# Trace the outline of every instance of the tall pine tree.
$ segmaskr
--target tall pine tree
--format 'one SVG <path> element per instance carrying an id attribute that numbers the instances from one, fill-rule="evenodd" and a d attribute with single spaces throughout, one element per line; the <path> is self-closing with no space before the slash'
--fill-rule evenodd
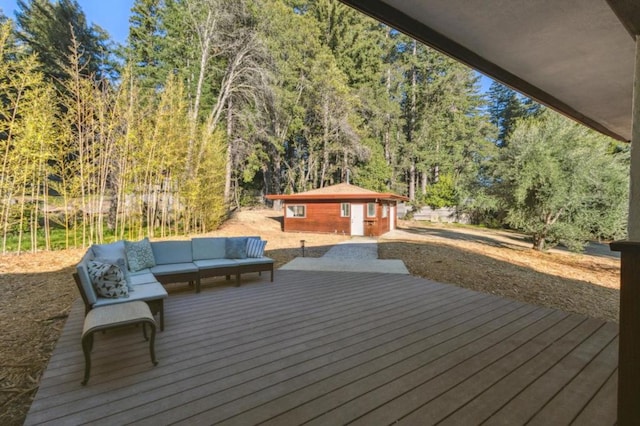
<path id="1" fill-rule="evenodd" d="M 160 0 L 136 0 L 131 10 L 131 16 L 129 20 L 129 26 L 128 45 L 126 49 L 128 62 L 132 68 L 133 75 L 138 78 L 143 86 L 158 89 L 164 84 L 167 76 L 167 70 L 162 64 L 163 48 L 165 39 L 162 23 L 162 5 Z"/>
<path id="2" fill-rule="evenodd" d="M 112 74 L 113 68 L 108 44 L 109 36 L 102 28 L 94 24 L 89 26 L 83 12 L 76 0 L 60 0 L 53 2 L 46 0 L 17 0 L 18 9 L 16 13 L 18 28 L 17 37 L 26 43 L 30 50 L 38 55 L 45 76 L 60 81 L 68 79 L 70 75 L 65 70 L 71 66 L 69 59 L 72 47 L 72 40 L 76 40 L 82 50 L 79 65 L 85 75 L 92 75 L 96 81 Z"/>
<path id="3" fill-rule="evenodd" d="M 516 123 L 519 119 L 534 116 L 541 111 L 541 106 L 530 99 L 523 97 L 513 90 L 494 80 L 488 92 L 489 106 L 488 110 L 490 114 L 491 121 L 498 129 L 498 134 L 496 140 L 498 146 L 503 147 L 508 144 L 509 137 L 515 127 Z"/>

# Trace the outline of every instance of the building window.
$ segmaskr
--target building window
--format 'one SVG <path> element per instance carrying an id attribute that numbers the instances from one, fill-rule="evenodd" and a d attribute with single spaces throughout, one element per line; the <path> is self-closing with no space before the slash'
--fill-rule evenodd
<path id="1" fill-rule="evenodd" d="M 350 217 L 350 203 L 341 203 L 341 217 Z"/>
<path id="2" fill-rule="evenodd" d="M 387 218 L 388 216 L 388 212 L 389 206 L 385 204 L 385 205 L 382 206 L 382 218 Z"/>
<path id="3" fill-rule="evenodd" d="M 291 205 L 287 206 L 287 217 L 299 218 L 303 218 L 306 217 L 306 206 L 304 205 Z"/>
<path id="4" fill-rule="evenodd" d="M 376 217 L 376 203 L 367 203 L 367 217 Z"/>

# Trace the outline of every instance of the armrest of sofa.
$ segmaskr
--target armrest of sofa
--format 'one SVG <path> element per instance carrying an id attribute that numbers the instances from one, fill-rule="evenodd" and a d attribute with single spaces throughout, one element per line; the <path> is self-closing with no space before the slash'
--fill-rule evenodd
<path id="1" fill-rule="evenodd" d="M 87 313 L 96 302 L 98 297 L 93 287 L 88 271 L 88 262 L 93 259 L 93 254 L 89 249 L 85 254 L 80 262 L 76 265 L 76 275 L 73 275 L 82 297 L 85 304 L 86 311 Z"/>
<path id="2" fill-rule="evenodd" d="M 238 265 L 238 276 L 237 278 L 239 283 L 241 273 L 260 272 L 266 271 L 270 273 L 270 281 L 273 282 L 274 276 L 274 260 L 265 256 L 255 258 L 235 259 L 235 261 Z"/>

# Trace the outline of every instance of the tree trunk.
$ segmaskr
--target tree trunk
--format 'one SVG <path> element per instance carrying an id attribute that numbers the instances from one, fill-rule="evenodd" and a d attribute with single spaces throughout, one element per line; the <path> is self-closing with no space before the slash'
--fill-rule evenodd
<path id="1" fill-rule="evenodd" d="M 415 200 L 416 178 L 416 171 L 415 160 L 412 160 L 409 172 L 409 198 L 411 201 Z"/>
<path id="2" fill-rule="evenodd" d="M 187 176 L 192 177 L 194 174 L 194 166 L 196 163 L 194 160 L 194 153 L 196 141 L 196 136 L 198 119 L 203 89 L 207 66 L 210 58 L 210 48 L 212 40 L 213 32 L 210 27 L 213 23 L 212 11 L 209 9 L 206 20 L 204 25 L 200 26 L 196 23 L 195 26 L 200 43 L 200 62 L 199 73 L 194 102 L 191 108 L 190 125 L 190 132 L 188 145 L 186 162 L 187 166 L 186 170 Z M 186 5 L 189 6 L 189 1 Z"/>
<path id="3" fill-rule="evenodd" d="M 226 205 L 230 207 L 231 201 L 231 187 L 233 164 L 233 110 L 232 99 L 230 96 L 227 101 L 227 145 L 226 156 L 225 175 L 224 200 Z"/>
<path id="4" fill-rule="evenodd" d="M 329 101 L 326 96 L 323 97 L 322 116 L 323 133 L 322 138 L 322 163 L 320 177 L 319 188 L 323 188 L 325 183 L 327 170 L 329 166 L 329 130 L 330 122 Z"/>
<path id="5" fill-rule="evenodd" d="M 539 251 L 543 251 L 545 246 L 545 237 L 539 234 L 534 234 L 533 237 L 533 249 Z"/>
<path id="6" fill-rule="evenodd" d="M 416 107 L 416 103 L 417 71 L 415 65 L 412 65 L 411 88 L 411 101 L 409 115 L 409 121 L 407 137 L 408 144 L 413 150 L 413 135 L 415 123 Z M 410 200 L 415 200 L 416 184 L 416 165 L 415 158 L 411 158 L 410 173 L 409 196 Z M 412 56 L 417 56 L 417 44 L 416 40 L 413 40 Z"/>
<path id="7" fill-rule="evenodd" d="M 384 146 L 384 152 L 385 158 L 387 165 L 392 165 L 391 144 L 391 138 L 390 134 L 391 130 L 391 118 L 389 113 L 385 114 L 384 132 L 383 136 Z M 387 97 L 391 97 L 391 66 L 388 66 L 386 72 L 385 84 Z M 391 28 L 388 29 L 390 30 L 385 34 L 388 39 Z"/>

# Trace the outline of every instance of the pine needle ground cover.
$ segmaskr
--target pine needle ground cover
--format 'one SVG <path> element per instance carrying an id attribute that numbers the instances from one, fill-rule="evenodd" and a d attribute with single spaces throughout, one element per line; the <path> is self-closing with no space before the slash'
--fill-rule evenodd
<path id="1" fill-rule="evenodd" d="M 379 258 L 403 259 L 412 274 L 433 280 L 500 295 L 527 302 L 617 322 L 619 297 L 619 260 L 607 255 L 585 255 L 554 251 L 540 253 L 529 248 L 530 244 L 520 234 L 453 226 L 400 221 L 398 229 L 379 240 Z M 22 425 L 40 380 L 73 303 L 79 296 L 70 275 L 85 250 L 69 250 L 0 256 L 0 349 L 0 425 Z M 281 213 L 270 210 L 249 210 L 239 212 L 218 230 L 207 235 L 220 236 L 259 235 L 268 240 L 267 255 L 276 260 L 276 269 L 301 254 L 300 240 L 305 240 L 305 256 L 320 257 L 333 245 L 349 238 L 338 235 L 287 233 L 281 232 Z M 227 285 L 223 279 L 208 284 Z M 184 285 L 168 291 L 186 291 Z"/>

